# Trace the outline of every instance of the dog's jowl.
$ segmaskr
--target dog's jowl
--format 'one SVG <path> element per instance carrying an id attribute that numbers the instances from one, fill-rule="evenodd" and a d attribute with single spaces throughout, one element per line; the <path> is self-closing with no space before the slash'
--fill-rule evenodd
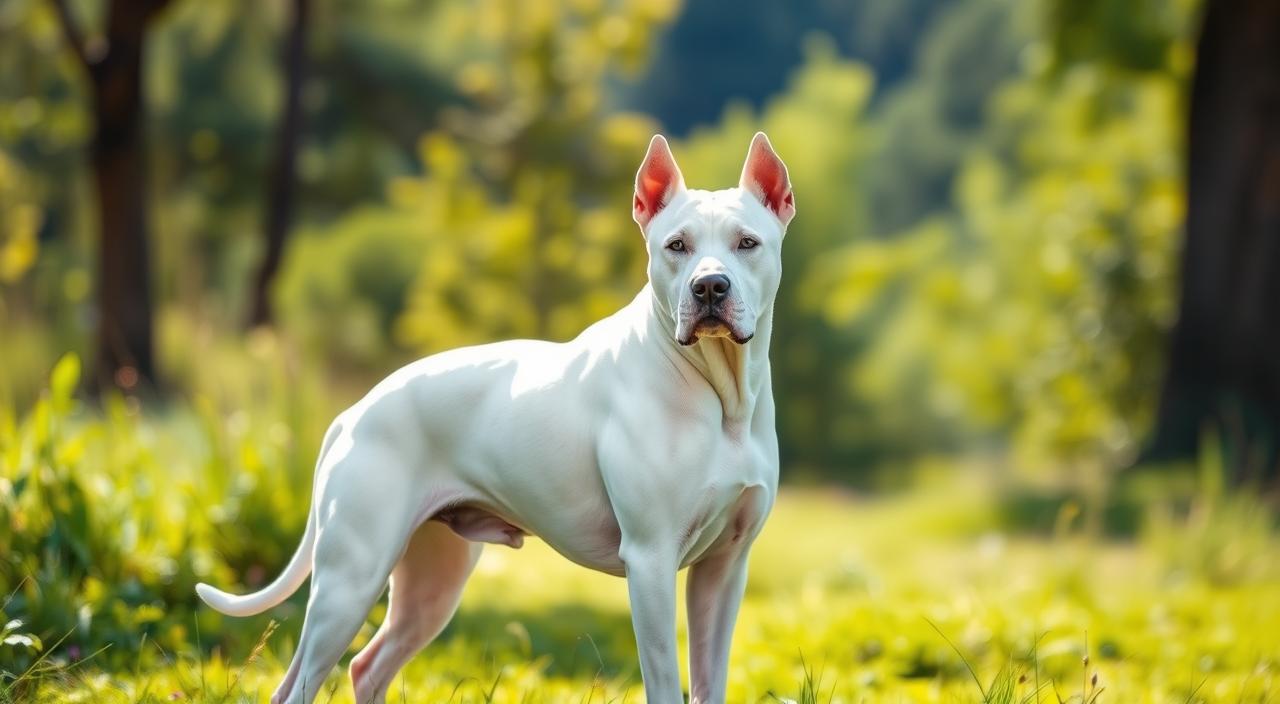
<path id="1" fill-rule="evenodd" d="M 738 187 L 715 191 L 688 189 L 665 139 L 655 135 L 638 172 L 632 209 L 648 250 L 648 282 L 629 305 L 565 343 L 519 340 L 453 350 L 419 360 L 393 373 L 335 419 L 320 449 L 307 528 L 293 559 L 274 582 L 254 595 L 234 596 L 202 584 L 197 593 L 213 608 L 230 615 L 254 615 L 282 602 L 311 575 L 310 596 L 296 654 L 272 702 L 310 704 L 389 583 L 390 602 L 385 621 L 367 646 L 352 661 L 350 671 L 358 703 L 382 702 L 394 674 L 448 623 L 485 542 L 520 547 L 526 535 L 537 536 L 573 562 L 627 579 L 646 698 L 653 704 L 683 703 L 676 643 L 676 573 L 687 566 L 690 698 L 699 703 L 724 702 L 730 640 L 745 585 L 748 552 L 773 504 L 779 472 L 768 351 L 784 233 L 796 209 L 786 169 L 762 133 L 751 141 Z"/>

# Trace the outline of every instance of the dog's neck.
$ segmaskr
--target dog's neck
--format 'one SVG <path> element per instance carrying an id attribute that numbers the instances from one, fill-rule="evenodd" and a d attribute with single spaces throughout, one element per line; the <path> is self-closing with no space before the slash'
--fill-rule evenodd
<path id="1" fill-rule="evenodd" d="M 726 337 L 700 338 L 694 345 L 681 345 L 676 342 L 675 322 L 670 313 L 665 311 L 653 292 L 651 285 L 647 285 L 634 302 L 644 314 L 648 335 L 671 361 L 682 360 L 706 381 L 719 398 L 723 411 L 725 423 L 748 422 L 752 419 L 760 396 L 766 388 L 770 372 L 768 356 L 772 324 L 772 304 L 760 315 L 753 338 L 742 345 Z"/>

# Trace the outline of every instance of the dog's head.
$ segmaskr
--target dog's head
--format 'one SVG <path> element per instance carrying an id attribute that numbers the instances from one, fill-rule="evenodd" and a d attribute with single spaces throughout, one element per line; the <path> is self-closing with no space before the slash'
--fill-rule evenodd
<path id="1" fill-rule="evenodd" d="M 645 237 L 649 256 L 648 277 L 661 307 L 673 318 L 676 341 L 683 345 L 693 345 L 702 337 L 726 337 L 742 345 L 754 337 L 759 316 L 772 304 L 781 277 L 781 245 L 787 226 L 795 212 L 794 199 L 786 168 L 763 132 L 756 134 L 750 145 L 738 187 L 715 191 L 687 189 L 665 138 L 655 135 L 637 175 L 633 214 Z"/>

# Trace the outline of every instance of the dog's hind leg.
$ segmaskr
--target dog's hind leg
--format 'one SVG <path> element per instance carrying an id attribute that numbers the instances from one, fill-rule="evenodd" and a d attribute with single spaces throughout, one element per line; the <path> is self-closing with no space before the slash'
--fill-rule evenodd
<path id="1" fill-rule="evenodd" d="M 318 491 L 314 510 L 318 528 L 310 594 L 298 647 L 288 674 L 272 698 L 273 704 L 311 704 L 323 686 L 324 681 L 349 646 L 387 583 L 387 579 L 406 544 L 416 508 L 413 497 L 403 493 L 370 491 L 368 486 L 352 487 L 352 481 L 368 481 L 368 468 L 388 467 L 393 460 L 366 452 L 340 459 L 326 485 Z"/>
<path id="2" fill-rule="evenodd" d="M 429 521 L 418 528 L 392 573 L 388 610 L 384 621 L 374 638 L 351 662 L 350 671 L 357 704 L 383 704 L 393 677 L 416 653 L 438 636 L 455 612 L 461 597 L 463 587 L 479 556 L 483 546 L 460 537 L 442 523 Z"/>

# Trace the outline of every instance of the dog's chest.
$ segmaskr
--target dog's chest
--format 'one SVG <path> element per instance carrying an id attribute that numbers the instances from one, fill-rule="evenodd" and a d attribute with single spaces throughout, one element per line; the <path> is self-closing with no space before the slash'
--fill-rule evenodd
<path id="1" fill-rule="evenodd" d="M 642 513 L 647 524 L 643 533 L 666 534 L 676 549 L 681 568 L 688 566 L 722 545 L 754 534 L 768 511 L 776 485 L 776 463 L 771 465 L 767 446 L 734 438 L 732 442 L 707 444 L 696 449 L 685 447 L 676 452 L 687 464 L 661 466 L 647 461 L 626 467 L 626 477 L 644 484 L 642 491 L 633 486 L 615 484 L 612 498 L 602 493 L 598 502 L 585 501 L 581 511 L 559 512 L 560 520 L 534 531 L 566 557 L 587 567 L 620 576 L 625 572 L 619 552 L 625 531 L 619 509 Z M 650 442 L 649 450 L 655 451 L 659 441 Z"/>

